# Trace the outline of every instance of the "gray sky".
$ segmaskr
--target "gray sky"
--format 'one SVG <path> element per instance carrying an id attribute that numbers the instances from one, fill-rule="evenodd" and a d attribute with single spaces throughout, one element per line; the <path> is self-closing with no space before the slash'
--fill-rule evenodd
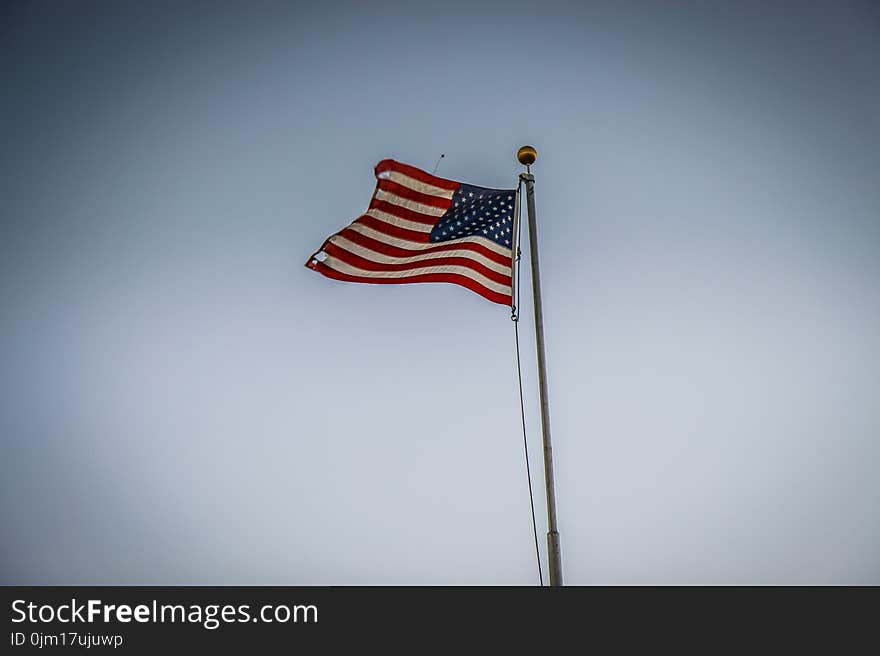
<path id="1" fill-rule="evenodd" d="M 183 3 L 5 2 L 0 27 L 2 57 L 0 282 L 1 584 L 533 584 L 536 576 L 519 421 L 510 312 L 454 285 L 366 286 L 330 281 L 301 266 L 312 250 L 367 208 L 375 163 L 386 156 L 430 170 L 444 151 L 439 175 L 487 187 L 515 186 L 517 146 L 534 143 L 558 504 L 564 570 L 567 583 L 880 583 L 880 257 L 880 13 L 872 2 Z M 522 321 L 533 473 L 542 487 L 531 312 Z M 546 531 L 543 496 L 537 497 L 539 531 Z"/>

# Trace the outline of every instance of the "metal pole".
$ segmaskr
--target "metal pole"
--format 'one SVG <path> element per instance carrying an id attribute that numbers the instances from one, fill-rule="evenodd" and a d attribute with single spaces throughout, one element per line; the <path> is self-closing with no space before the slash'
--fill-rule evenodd
<path id="1" fill-rule="evenodd" d="M 547 538 L 550 586 L 563 586 L 560 545 L 557 524 L 548 395 L 547 384 L 539 262 L 534 195 L 534 178 L 530 172 L 530 166 L 535 160 L 537 155 L 535 149 L 530 146 L 523 146 L 517 154 L 518 160 L 527 167 L 526 173 L 521 173 L 519 177 L 525 183 L 529 232 L 529 240 L 534 309 L 537 358 L 544 459 L 548 528 Z"/>

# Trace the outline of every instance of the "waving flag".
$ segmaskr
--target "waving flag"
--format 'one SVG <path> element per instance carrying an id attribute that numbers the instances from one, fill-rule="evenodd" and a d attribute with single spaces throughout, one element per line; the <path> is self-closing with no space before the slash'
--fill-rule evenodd
<path id="1" fill-rule="evenodd" d="M 327 239 L 319 250 L 307 261 L 306 266 L 330 278 L 352 282 L 394 284 L 428 282 L 445 282 L 461 285 L 496 303 L 511 305 L 512 270 L 513 216 L 516 190 L 489 189 L 440 178 L 408 165 L 387 159 L 379 162 L 375 168 L 377 182 L 368 210 L 348 226 Z"/>

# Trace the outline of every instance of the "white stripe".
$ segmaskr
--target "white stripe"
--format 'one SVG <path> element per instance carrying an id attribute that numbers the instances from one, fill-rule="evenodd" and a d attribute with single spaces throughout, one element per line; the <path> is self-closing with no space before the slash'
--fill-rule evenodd
<path id="1" fill-rule="evenodd" d="M 381 172 L 378 177 L 384 179 L 388 179 L 401 185 L 418 192 L 447 199 L 451 199 L 454 194 L 454 190 L 449 190 L 420 181 L 410 177 L 398 171 L 389 170 Z"/>
<path id="2" fill-rule="evenodd" d="M 457 274 L 468 278 L 490 290 L 508 296 L 512 293 L 509 285 L 502 285 L 491 280 L 467 267 L 455 265 L 427 266 L 405 271 L 373 271 L 365 270 L 352 266 L 333 256 L 328 256 L 322 263 L 335 270 L 345 274 L 360 277 L 383 279 L 391 279 L 402 278 L 426 274 Z"/>
<path id="3" fill-rule="evenodd" d="M 375 196 L 376 198 L 393 204 L 428 216 L 437 217 L 442 216 L 448 210 L 420 203 L 416 201 L 398 196 L 390 192 L 387 192 L 381 189 L 377 189 Z"/>
<path id="4" fill-rule="evenodd" d="M 386 223 L 413 231 L 425 233 L 430 233 L 434 226 L 419 223 L 400 218 L 396 216 L 377 209 L 370 209 L 364 214 Z"/>
<path id="5" fill-rule="evenodd" d="M 452 257 L 467 258 L 503 275 L 511 276 L 511 266 L 500 264 L 479 253 L 470 250 L 458 249 L 405 257 L 392 256 L 377 252 L 338 235 L 330 237 L 330 242 L 349 252 L 374 262 L 392 264 L 406 264 Z"/>
<path id="6" fill-rule="evenodd" d="M 368 226 L 355 222 L 348 226 L 350 228 L 366 236 L 389 245 L 412 250 L 420 250 L 432 248 L 438 243 L 429 243 L 415 242 L 395 237 L 376 230 Z M 512 250 L 501 246 L 495 242 L 485 237 L 479 236 L 469 236 L 440 243 L 469 243 L 478 244 L 508 258 L 512 258 Z"/>

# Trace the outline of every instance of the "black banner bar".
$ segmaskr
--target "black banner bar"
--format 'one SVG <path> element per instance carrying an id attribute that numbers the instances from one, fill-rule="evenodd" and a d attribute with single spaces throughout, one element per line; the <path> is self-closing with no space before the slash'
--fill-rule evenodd
<path id="1" fill-rule="evenodd" d="M 249 652 L 264 649 L 317 649 L 319 654 L 339 646 L 402 650 L 417 653 L 442 645 L 464 649 L 478 644 L 496 649 L 542 644 L 549 634 L 586 650 L 610 639 L 617 646 L 638 642 L 678 644 L 697 641 L 697 636 L 712 635 L 710 649 L 741 640 L 744 635 L 761 635 L 761 642 L 811 637 L 824 627 L 841 626 L 840 637 L 851 638 L 873 625 L 880 595 L 877 588 L 675 587 L 593 587 L 537 588 L 513 587 L 6 587 L 2 589 L 6 631 L 4 653 L 12 654 L 48 650 L 93 650 L 132 653 L 182 652 L 218 649 Z"/>

